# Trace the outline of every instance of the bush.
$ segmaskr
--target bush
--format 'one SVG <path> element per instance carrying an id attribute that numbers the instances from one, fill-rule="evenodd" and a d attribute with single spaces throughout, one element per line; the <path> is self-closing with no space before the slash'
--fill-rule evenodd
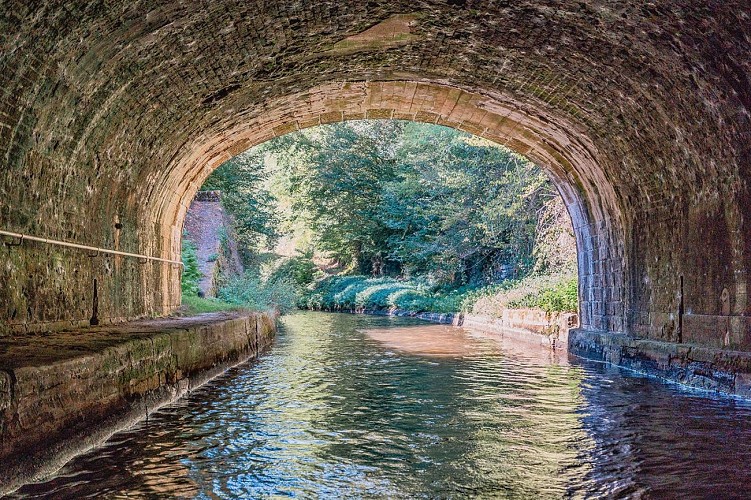
<path id="1" fill-rule="evenodd" d="M 368 286 L 359 292 L 354 299 L 357 306 L 366 307 L 376 309 L 388 308 L 394 306 L 391 297 L 395 294 L 401 291 L 410 289 L 409 285 L 404 283 L 392 282 L 386 282 Z"/>
<path id="2" fill-rule="evenodd" d="M 301 292 L 321 276 L 321 272 L 313 261 L 311 254 L 304 254 L 299 256 L 286 259 L 272 271 L 269 277 L 269 281 L 273 281 L 286 280 L 294 284 L 297 289 Z"/>
<path id="3" fill-rule="evenodd" d="M 540 308 L 548 312 L 576 312 L 578 308 L 578 282 L 576 278 L 571 278 L 553 283 L 535 293 L 531 293 L 518 300 L 509 303 L 510 307 Z"/>
<path id="4" fill-rule="evenodd" d="M 417 312 L 422 312 L 430 309 L 430 305 L 432 302 L 432 298 L 424 290 L 407 288 L 403 288 L 396 291 L 389 297 L 390 304 L 399 309 L 407 310 Z"/>
<path id="5" fill-rule="evenodd" d="M 468 312 L 495 317 L 499 317 L 505 308 L 539 308 L 549 312 L 576 312 L 578 306 L 577 279 L 575 274 L 564 273 L 557 275 L 537 275 L 518 280 L 508 280 L 501 283 L 483 287 L 466 286 L 455 289 L 430 289 L 422 280 L 399 280 L 392 278 L 369 278 L 365 276 L 332 276 L 319 281 L 310 289 L 306 290 L 297 302 L 300 308 L 335 310 L 348 310 L 357 308 L 372 309 L 400 309 L 415 312 L 437 312 L 441 313 Z"/>
<path id="6" fill-rule="evenodd" d="M 449 304 L 454 304 L 457 298 L 453 295 L 434 295 L 422 282 L 402 281 L 392 278 L 371 278 L 356 275 L 354 276 L 335 276 L 326 278 L 318 282 L 312 289 L 305 293 L 298 303 L 300 307 L 316 309 L 345 310 L 357 308 L 372 309 L 392 309 L 397 308 L 417 312 L 432 311 L 449 312 Z"/>
<path id="7" fill-rule="evenodd" d="M 520 280 L 511 281 L 478 291 L 470 300 L 465 301 L 465 308 L 473 313 L 495 317 L 500 315 L 503 309 L 510 308 L 538 308 L 549 312 L 576 312 L 578 308 L 578 280 L 576 274 L 571 271 L 558 274 L 550 275 L 533 275 Z"/>
<path id="8" fill-rule="evenodd" d="M 184 266 L 181 278 L 181 288 L 184 296 L 197 296 L 199 291 L 198 284 L 202 276 L 198 267 L 197 248 L 193 242 L 183 237 L 182 242 L 181 255 Z"/>
<path id="9" fill-rule="evenodd" d="M 248 272 L 241 276 L 233 277 L 221 286 L 217 294 L 219 299 L 227 303 L 255 310 L 277 309 L 281 313 L 286 313 L 295 307 L 296 295 L 295 287 L 290 281 L 282 279 L 262 281 L 257 275 Z"/>

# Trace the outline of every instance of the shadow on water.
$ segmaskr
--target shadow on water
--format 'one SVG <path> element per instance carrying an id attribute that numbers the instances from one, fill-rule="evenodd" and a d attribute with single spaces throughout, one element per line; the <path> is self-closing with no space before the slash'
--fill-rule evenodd
<path id="1" fill-rule="evenodd" d="M 541 348 L 510 343 L 487 335 L 405 319 L 302 312 L 284 318 L 284 324 L 273 349 L 259 360 L 234 369 L 127 432 L 118 433 L 103 446 L 77 458 L 47 482 L 23 487 L 17 497 L 142 497 L 255 498 L 273 496 L 341 498 L 402 498 L 477 497 L 546 498 L 600 496 L 741 497 L 751 476 L 745 465 L 751 458 L 751 407 L 736 400 L 706 397 L 600 365 L 570 360 Z"/>

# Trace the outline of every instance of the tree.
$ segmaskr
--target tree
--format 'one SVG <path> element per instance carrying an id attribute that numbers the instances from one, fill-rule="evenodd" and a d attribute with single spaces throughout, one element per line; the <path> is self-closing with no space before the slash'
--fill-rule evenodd
<path id="1" fill-rule="evenodd" d="M 280 223 L 277 213 L 277 200 L 269 191 L 267 185 L 271 173 L 265 164 L 264 158 L 266 154 L 264 148 L 253 148 L 227 161 L 211 174 L 203 186 L 203 190 L 221 190 L 221 203 L 232 217 L 232 230 L 240 248 L 246 264 L 259 249 L 273 246 L 280 236 L 279 227 Z"/>
<path id="2" fill-rule="evenodd" d="M 312 229 L 314 246 L 350 269 L 380 275 L 389 267 L 387 242 L 392 232 L 377 216 L 381 205 L 383 183 L 395 175 L 395 160 L 392 146 L 404 124 L 397 122 L 364 122 L 342 124 L 294 134 L 274 142 L 270 149 L 275 155 L 281 173 L 289 177 L 289 194 L 294 199 L 293 211 Z"/>
<path id="3" fill-rule="evenodd" d="M 236 219 L 239 239 L 244 246 L 272 245 L 281 231 L 303 232 L 313 251 L 337 261 L 348 272 L 372 275 L 427 276 L 432 282 L 449 286 L 491 283 L 530 272 L 539 259 L 538 270 L 551 263 L 548 254 L 534 251 L 541 245 L 538 228 L 550 233 L 561 217 L 551 221 L 545 214 L 558 194 L 543 172 L 528 160 L 496 144 L 447 127 L 398 121 L 360 121 L 321 126 L 283 136 L 251 150 L 226 163 L 211 177 L 209 185 L 223 190 L 223 202 Z M 308 253 L 311 249 L 306 246 L 297 250 Z"/>

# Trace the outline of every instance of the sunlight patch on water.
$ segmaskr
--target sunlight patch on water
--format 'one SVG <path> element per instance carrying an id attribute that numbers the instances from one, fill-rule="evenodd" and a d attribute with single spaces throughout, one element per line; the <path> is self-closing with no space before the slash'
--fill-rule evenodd
<path id="1" fill-rule="evenodd" d="M 482 354 L 487 355 L 500 353 L 498 345 L 492 342 L 478 342 L 478 338 L 473 338 L 464 329 L 443 325 L 420 325 L 418 326 L 397 327 L 374 329 L 363 329 L 358 331 L 365 334 L 370 338 L 390 348 L 416 355 L 446 357 L 459 357 Z"/>

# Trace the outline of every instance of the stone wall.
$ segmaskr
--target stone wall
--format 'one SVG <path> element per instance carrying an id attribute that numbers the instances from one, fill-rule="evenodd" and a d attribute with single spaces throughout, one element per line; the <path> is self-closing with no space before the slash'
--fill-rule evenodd
<path id="1" fill-rule="evenodd" d="M 186 2 L 32 2 L 10 0 L 0 7 L 0 229 L 171 258 L 177 257 L 187 204 L 210 171 L 230 156 L 274 136 L 322 123 L 359 118 L 397 118 L 445 124 L 506 144 L 544 166 L 559 187 L 574 222 L 578 246 L 582 327 L 592 331 L 624 332 L 634 337 L 751 350 L 751 305 L 746 291 L 751 263 L 751 8 L 746 0 L 578 1 L 523 0 L 515 2 L 376 0 L 368 2 Z M 179 269 L 170 265 L 88 255 L 27 242 L 15 247 L 0 248 L 0 316 L 4 333 L 86 323 L 92 314 L 94 279 L 98 284 L 99 315 L 104 322 L 169 312 L 179 305 Z"/>
<path id="2" fill-rule="evenodd" d="M 499 318 L 467 314 L 463 314 L 459 325 L 465 328 L 500 334 L 519 340 L 537 344 L 565 351 L 569 348 L 569 333 L 570 329 L 578 326 L 578 315 L 570 313 L 550 313 L 537 309 L 505 309 Z"/>
<path id="3" fill-rule="evenodd" d="M 368 314 L 384 316 L 413 317 L 434 323 L 451 325 L 492 334 L 504 338 L 509 338 L 520 342 L 542 346 L 566 352 L 569 348 L 569 330 L 578 327 L 578 315 L 571 313 L 549 313 L 539 309 L 504 309 L 500 317 L 494 317 L 462 313 L 450 313 L 416 312 L 398 309 L 381 309 L 377 310 L 358 309 L 345 312 L 360 314 Z"/>
<path id="4" fill-rule="evenodd" d="M 746 398 L 751 398 L 751 353 L 696 345 L 646 339 L 638 339 L 622 334 L 596 332 L 574 329 L 569 332 L 569 353 L 588 359 L 606 362 L 641 373 L 709 392 L 740 396 Z"/>
<path id="5" fill-rule="evenodd" d="M 220 204 L 220 191 L 202 191 L 197 194 L 190 206 L 185 218 L 183 236 L 195 244 L 198 267 L 201 274 L 198 285 L 200 293 L 205 297 L 216 297 L 221 276 L 228 277 L 243 274 L 243 265 L 239 254 L 237 242 L 234 238 L 230 216 Z"/>
<path id="6" fill-rule="evenodd" d="M 275 331 L 275 316 L 270 314 L 215 313 L 193 318 L 143 321 L 114 327 L 100 327 L 38 336 L 33 334 L 0 341 L 0 467 L 0 495 L 40 475 L 51 472 L 77 454 L 103 441 L 112 433 L 131 425 L 235 364 L 257 355 L 271 342 Z"/>

